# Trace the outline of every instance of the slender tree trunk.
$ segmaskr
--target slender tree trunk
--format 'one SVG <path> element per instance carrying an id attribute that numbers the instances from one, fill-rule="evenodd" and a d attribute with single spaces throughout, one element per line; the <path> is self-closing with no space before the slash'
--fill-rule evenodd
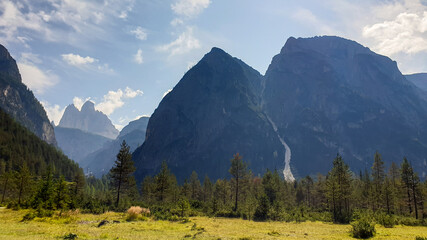
<path id="1" fill-rule="evenodd" d="M 238 198 L 239 182 L 239 178 L 237 175 L 236 180 L 236 187 L 235 200 L 235 204 L 234 211 L 237 211 L 238 203 Z"/>
<path id="2" fill-rule="evenodd" d="M 418 206 L 417 202 L 416 191 L 415 185 L 414 174 L 412 174 L 412 191 L 414 204 L 415 216 L 416 214 L 416 219 L 418 219 L 418 209 L 417 204 Z"/>
<path id="3" fill-rule="evenodd" d="M 120 193 L 121 187 L 122 175 L 122 171 L 120 171 L 119 180 L 118 187 L 117 196 L 116 203 L 116 207 L 120 206 L 119 205 Z"/>

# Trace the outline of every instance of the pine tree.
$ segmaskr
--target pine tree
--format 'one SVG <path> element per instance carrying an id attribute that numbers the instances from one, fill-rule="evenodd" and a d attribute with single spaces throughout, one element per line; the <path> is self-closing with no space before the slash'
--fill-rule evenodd
<path id="1" fill-rule="evenodd" d="M 333 216 L 334 222 L 344 223 L 348 223 L 350 219 L 351 214 L 350 207 L 351 183 L 351 173 L 348 166 L 344 162 L 341 156 L 338 153 L 333 162 L 333 166 L 332 170 L 328 173 L 327 182 L 327 196 L 331 205 L 331 209 Z"/>
<path id="2" fill-rule="evenodd" d="M 201 184 L 197 174 L 195 171 L 193 171 L 190 177 L 190 181 L 191 197 L 192 200 L 201 200 Z"/>
<path id="3" fill-rule="evenodd" d="M 32 208 L 36 209 L 39 208 L 52 210 L 54 206 L 53 201 L 53 193 L 54 189 L 53 178 L 53 171 L 51 166 L 49 165 L 47 168 L 46 174 L 43 177 L 39 184 L 38 190 L 34 196 L 32 203 Z"/>
<path id="4" fill-rule="evenodd" d="M 412 212 L 412 198 L 411 194 L 412 186 L 412 168 L 409 163 L 405 156 L 401 165 L 401 181 L 403 185 L 406 197 L 407 197 L 406 201 L 409 211 L 410 215 Z"/>
<path id="5" fill-rule="evenodd" d="M 237 153 L 236 153 L 231 160 L 231 166 L 229 170 L 229 172 L 232 176 L 234 181 L 234 186 L 235 196 L 234 194 L 235 200 L 235 204 L 233 210 L 237 211 L 238 208 L 239 196 L 241 186 L 239 185 L 239 181 L 244 178 L 244 177 L 247 173 L 247 164 L 242 161 L 242 157 Z"/>
<path id="6" fill-rule="evenodd" d="M 57 182 L 56 185 L 54 192 L 55 192 L 54 201 L 54 203 L 56 207 L 56 209 L 64 209 L 68 208 L 69 200 L 69 190 L 68 185 L 63 175 L 61 175 L 61 176 Z"/>
<path id="7" fill-rule="evenodd" d="M 130 148 L 123 139 L 120 150 L 117 155 L 116 160 L 113 167 L 110 171 L 111 181 L 113 187 L 114 187 L 117 194 L 115 205 L 117 207 L 119 206 L 120 198 L 121 193 L 125 193 L 128 189 L 132 188 L 135 183 L 134 176 L 133 178 L 133 173 L 135 169 L 132 159 L 132 155 L 130 152 Z"/>
<path id="8" fill-rule="evenodd" d="M 208 176 L 209 175 L 205 175 L 205 178 L 203 182 L 203 201 L 205 202 L 209 202 L 211 200 L 213 193 L 213 185 Z"/>
<path id="9" fill-rule="evenodd" d="M 373 204 L 374 208 L 373 209 L 374 211 L 382 208 L 383 204 L 383 197 L 384 199 L 383 192 L 383 188 L 385 176 L 385 170 L 384 163 L 381 159 L 381 155 L 377 152 L 376 151 L 374 158 L 374 162 L 372 168 L 372 173 L 373 195 L 373 199 L 374 203 Z"/>
<path id="10" fill-rule="evenodd" d="M 16 179 L 18 188 L 18 205 L 21 205 L 21 201 L 26 192 L 27 189 L 29 188 L 31 180 L 31 174 L 26 163 L 24 163 L 21 167 L 19 171 L 16 175 Z"/>
<path id="11" fill-rule="evenodd" d="M 169 170 L 165 161 L 163 161 L 162 164 L 160 172 L 155 176 L 156 190 L 157 200 L 161 202 L 165 201 L 169 191 L 171 187 L 171 175 Z"/>

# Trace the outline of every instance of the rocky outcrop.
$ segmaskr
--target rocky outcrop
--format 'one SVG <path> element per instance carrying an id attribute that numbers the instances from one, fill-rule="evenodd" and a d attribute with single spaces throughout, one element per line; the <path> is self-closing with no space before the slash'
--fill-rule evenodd
<path id="1" fill-rule="evenodd" d="M 67 107 L 58 125 L 59 126 L 65 128 L 70 128 L 79 129 L 83 131 L 103 136 L 111 139 L 115 139 L 119 132 L 114 126 L 109 118 L 103 113 L 99 111 L 95 110 L 94 103 L 90 101 L 85 102 L 80 111 L 72 104 Z"/>
<path id="2" fill-rule="evenodd" d="M 35 97 L 33 93 L 29 90 L 27 86 L 22 83 L 21 77 L 15 61 L 10 55 L 6 48 L 0 45 L 0 108 L 40 138 L 50 144 L 56 145 L 56 141 L 53 126 L 51 125 L 44 109 L 40 103 Z"/>

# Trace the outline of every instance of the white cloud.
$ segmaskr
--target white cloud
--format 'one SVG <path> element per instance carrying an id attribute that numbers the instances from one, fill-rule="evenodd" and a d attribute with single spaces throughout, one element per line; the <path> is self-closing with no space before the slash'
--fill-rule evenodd
<path id="1" fill-rule="evenodd" d="M 399 14 L 392 20 L 365 26 L 363 29 L 363 36 L 366 38 L 372 38 L 375 43 L 374 50 L 378 51 L 378 52 L 389 56 L 401 52 L 411 54 L 422 52 L 427 52 L 427 10 L 422 13 L 416 13 L 404 12 Z"/>
<path id="2" fill-rule="evenodd" d="M 46 101 L 41 101 L 41 103 L 46 111 L 47 114 L 50 121 L 53 121 L 55 125 L 58 125 L 62 117 L 65 110 L 65 107 L 61 108 L 60 106 L 56 104 L 52 105 Z"/>
<path id="3" fill-rule="evenodd" d="M 96 59 L 88 56 L 84 57 L 83 57 L 77 54 L 74 54 L 71 53 L 67 54 L 63 54 L 61 55 L 63 60 L 70 65 L 77 66 L 82 66 L 84 65 L 93 63 L 99 61 Z"/>
<path id="4" fill-rule="evenodd" d="M 184 21 L 183 20 L 179 18 L 177 18 L 173 19 L 170 23 L 172 26 L 176 26 L 184 24 Z"/>
<path id="5" fill-rule="evenodd" d="M 0 3 L 0 27 L 2 30 L 0 33 L 0 40 L 3 44 L 9 42 L 27 41 L 29 36 L 47 41 L 64 42 L 71 44 L 80 42 L 82 38 L 90 39 L 88 38 L 98 39 L 100 35 L 106 32 L 105 26 L 115 18 L 123 18 L 127 17 L 128 12 L 132 11 L 134 0 L 101 0 L 97 1 L 75 0 L 51 0 L 42 2 L 40 1 L 18 0 L 2 0 Z"/>
<path id="6" fill-rule="evenodd" d="M 23 83 L 27 85 L 29 89 L 33 90 L 37 94 L 42 94 L 49 88 L 57 84 L 59 80 L 57 76 L 50 71 L 43 71 L 36 66 L 30 62 L 17 62 L 19 68 Z"/>
<path id="7" fill-rule="evenodd" d="M 142 64 L 143 62 L 142 50 L 140 49 L 139 48 L 137 52 L 134 56 L 134 61 L 139 64 Z"/>
<path id="8" fill-rule="evenodd" d="M 147 38 L 147 33 L 145 29 L 141 27 L 138 26 L 136 29 L 129 31 L 134 35 L 135 35 L 136 38 L 140 40 L 146 40 Z"/>
<path id="9" fill-rule="evenodd" d="M 200 14 L 203 10 L 209 6 L 211 2 L 210 0 L 178 0 L 178 1 L 171 5 L 171 9 L 178 15 L 183 16 L 189 18 L 195 17 Z"/>
<path id="10" fill-rule="evenodd" d="M 156 49 L 159 51 L 165 52 L 169 52 L 169 56 L 171 56 L 183 54 L 188 52 L 192 50 L 201 48 L 201 45 L 198 39 L 193 36 L 193 28 L 189 27 L 187 27 L 186 31 L 181 34 L 177 39 L 170 43 L 165 45 L 160 46 Z"/>
<path id="11" fill-rule="evenodd" d="M 127 87 L 126 88 L 123 92 L 120 88 L 116 91 L 110 91 L 105 95 L 103 96 L 103 100 L 99 104 L 95 105 L 95 108 L 100 111 L 108 115 L 112 114 L 116 109 L 122 107 L 124 104 L 124 99 L 129 99 L 134 98 L 143 94 L 144 93 L 140 90 L 132 90 L 131 88 Z"/>

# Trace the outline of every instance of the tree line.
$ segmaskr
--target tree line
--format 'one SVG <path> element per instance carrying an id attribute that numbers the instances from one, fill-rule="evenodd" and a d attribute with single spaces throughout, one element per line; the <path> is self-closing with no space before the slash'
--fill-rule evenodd
<path id="1" fill-rule="evenodd" d="M 128 144 L 123 142 L 115 163 L 109 174 L 97 179 L 91 176 L 85 177 L 78 174 L 70 181 L 61 176 L 55 177 L 52 173 L 52 168 L 48 167 L 45 173 L 40 177 L 32 176 L 25 165 L 15 173 L 13 178 L 6 179 L 4 173 L 0 177 L 1 186 L 8 185 L 10 189 L 3 193 L 2 202 L 13 207 L 26 207 L 35 209 L 60 210 L 78 208 L 86 212 L 99 213 L 111 210 L 122 211 L 132 206 L 138 205 L 149 208 L 156 219 L 176 219 L 188 216 L 201 215 L 227 217 L 237 217 L 252 220 L 302 221 L 306 219 L 347 223 L 362 212 L 369 212 L 376 216 L 393 216 L 404 219 L 411 219 L 410 223 L 425 224 L 425 199 L 427 195 L 427 181 L 422 182 L 408 160 L 404 158 L 400 164 L 392 163 L 387 169 L 379 153 L 374 154 L 372 167 L 358 173 L 351 172 L 349 167 L 339 154 L 333 159 L 330 171 L 325 175 L 308 176 L 292 182 L 286 182 L 281 174 L 276 170 L 268 170 L 261 176 L 255 176 L 251 171 L 241 155 L 236 153 L 230 161 L 229 178 L 211 181 L 207 175 L 201 180 L 195 171 L 182 184 L 178 184 L 175 176 L 169 169 L 166 162 L 162 163 L 160 170 L 155 176 L 146 176 L 138 186 L 132 174 L 135 170 Z"/>

